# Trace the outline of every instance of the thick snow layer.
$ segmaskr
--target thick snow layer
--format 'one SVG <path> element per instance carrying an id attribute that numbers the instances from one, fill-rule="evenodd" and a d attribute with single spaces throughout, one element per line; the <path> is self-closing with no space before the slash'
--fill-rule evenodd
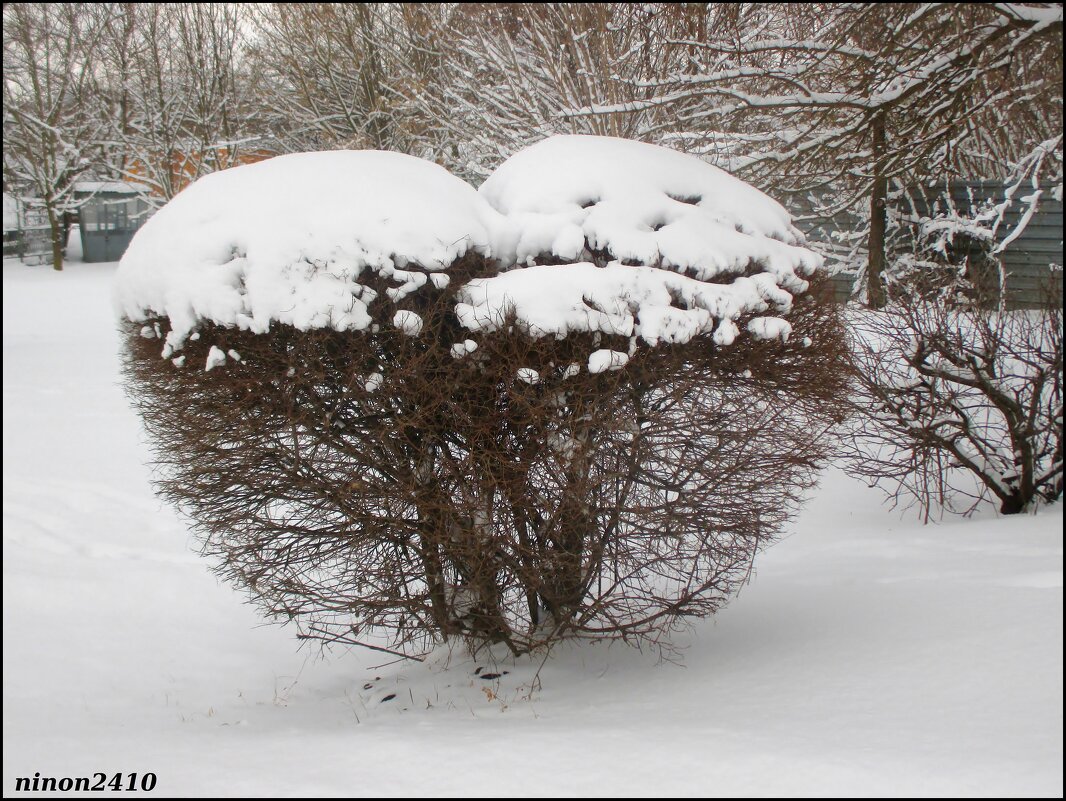
<path id="1" fill-rule="evenodd" d="M 777 277 L 781 286 L 797 292 L 805 288 L 803 277 L 822 264 L 820 257 L 802 247 L 803 238 L 782 206 L 752 186 L 691 155 L 641 142 L 597 136 L 558 136 L 544 140 L 512 156 L 487 179 L 478 192 L 517 225 L 517 260 L 528 263 L 545 254 L 561 260 L 581 261 L 586 241 L 594 250 L 606 250 L 615 259 L 650 266 L 665 266 L 705 280 L 724 274 L 742 273 L 753 264 Z"/>
<path id="2" fill-rule="evenodd" d="M 138 321 L 153 313 L 168 316 L 174 329 L 167 343 L 177 349 L 202 320 L 262 332 L 275 320 L 301 328 L 363 329 L 371 324 L 366 305 L 376 296 L 358 282 L 365 270 L 375 272 L 397 283 L 389 293 L 396 301 L 427 283 L 427 273 L 444 270 L 470 249 L 489 256 L 499 251 L 497 237 L 506 237 L 507 225 L 471 187 L 435 164 L 406 155 L 375 151 L 335 151 L 288 155 L 207 175 L 188 187 L 148 220 L 132 240 L 118 270 L 117 301 L 127 318 Z"/>
<path id="3" fill-rule="evenodd" d="M 882 507 L 880 494 L 831 471 L 786 538 L 759 556 L 753 581 L 725 610 L 676 638 L 681 666 L 623 646 L 558 647 L 544 663 L 437 654 L 429 664 L 396 663 L 386 653 L 337 649 L 324 660 L 297 644 L 290 629 L 264 626 L 240 595 L 211 576 L 181 520 L 151 494 L 141 429 L 119 385 L 119 344 L 108 299 L 113 265 L 69 263 L 62 273 L 5 262 L 3 281 L 3 380 L 4 790 L 12 796 L 17 778 L 156 772 L 159 796 L 499 796 L 1062 796 L 1063 792 L 1062 507 L 1012 519 L 984 518 L 927 526 Z"/>
<path id="4" fill-rule="evenodd" d="M 766 312 L 788 313 L 795 293 L 806 291 L 806 277 L 821 264 L 821 258 L 801 246 L 802 240 L 783 207 L 754 188 L 695 157 L 653 145 L 605 137 L 558 136 L 521 151 L 499 167 L 478 191 L 512 223 L 517 236 L 516 258 L 529 266 L 463 286 L 456 314 L 469 330 L 495 330 L 513 320 L 532 335 L 563 337 L 578 331 L 638 337 L 648 345 L 686 342 L 699 335 L 710 334 L 719 345 L 730 345 L 740 333 L 737 320 Z M 785 319 L 757 317 L 746 328 L 755 339 L 788 338 L 791 328 Z M 608 252 L 615 260 L 601 268 L 580 259 L 592 256 L 588 249 Z M 536 265 L 535 260 L 544 256 L 578 262 L 571 264 Z M 605 369 L 593 354 L 588 366 Z"/>
<path id="5" fill-rule="evenodd" d="M 564 337 L 573 332 L 598 332 L 612 335 L 637 336 L 650 345 L 687 342 L 697 335 L 713 332 L 717 323 L 724 336 L 716 337 L 720 344 L 730 344 L 736 336 L 735 319 L 768 310 L 787 312 L 793 297 L 777 285 L 773 276 L 766 274 L 737 278 L 727 284 L 711 284 L 658 268 L 621 265 L 616 262 L 601 268 L 589 263 L 562 265 L 541 265 L 513 270 L 488 279 L 475 279 L 462 288 L 456 310 L 461 323 L 470 330 L 496 330 L 513 319 L 533 336 Z M 762 339 L 788 332 L 782 319 L 749 329 Z"/>
<path id="6" fill-rule="evenodd" d="M 689 155 L 646 144 L 607 137 L 553 137 L 512 157 L 477 191 L 436 165 L 409 156 L 373 151 L 344 151 L 290 155 L 205 176 L 172 200 L 140 229 L 122 261 L 115 290 L 123 315 L 136 322 L 155 314 L 169 317 L 172 328 L 161 348 L 161 357 L 172 358 L 203 321 L 265 333 L 274 321 L 305 329 L 366 330 L 371 324 L 370 306 L 379 296 L 361 277 L 371 271 L 390 280 L 386 295 L 395 303 L 428 285 L 441 289 L 450 281 L 444 270 L 471 248 L 508 265 L 549 252 L 556 258 L 589 257 L 584 244 L 612 253 L 617 260 L 601 270 L 586 262 L 563 266 L 531 266 L 467 285 L 460 290 L 459 318 L 471 330 L 492 330 L 512 309 L 529 332 L 563 337 L 578 330 L 640 336 L 645 343 L 682 342 L 712 332 L 717 343 L 730 344 L 739 333 L 736 320 L 769 310 L 784 314 L 821 260 L 805 248 L 782 207 L 751 186 Z M 392 325 L 411 336 L 420 334 L 422 320 L 412 311 L 396 312 Z M 757 322 L 747 329 L 756 337 L 787 336 L 786 326 Z M 473 349 L 465 345 L 452 350 L 458 359 Z M 207 360 L 207 370 L 222 365 L 225 357 Z"/>

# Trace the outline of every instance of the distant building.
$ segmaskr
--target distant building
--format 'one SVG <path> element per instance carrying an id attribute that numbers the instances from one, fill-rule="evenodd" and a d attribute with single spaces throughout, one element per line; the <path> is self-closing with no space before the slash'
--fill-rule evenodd
<path id="1" fill-rule="evenodd" d="M 151 208 L 145 197 L 149 190 L 146 185 L 113 181 L 104 182 L 92 181 L 74 183 L 73 192 L 75 201 L 79 201 L 78 220 L 83 251 L 83 261 L 88 262 L 108 262 L 120 260 L 133 236 L 150 214 Z"/>

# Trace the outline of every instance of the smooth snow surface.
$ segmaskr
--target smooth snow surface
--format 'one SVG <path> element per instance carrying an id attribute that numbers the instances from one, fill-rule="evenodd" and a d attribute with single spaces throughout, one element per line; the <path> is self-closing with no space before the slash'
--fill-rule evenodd
<path id="1" fill-rule="evenodd" d="M 262 332 L 275 320 L 301 329 L 330 327 L 340 330 L 362 330 L 371 324 L 366 305 L 376 296 L 358 282 L 363 271 L 374 271 L 398 284 L 390 293 L 396 301 L 427 283 L 427 273 L 442 271 L 470 249 L 488 256 L 498 252 L 497 238 L 507 236 L 508 227 L 471 186 L 431 162 L 402 154 L 374 151 L 335 151 L 287 155 L 206 175 L 184 190 L 146 222 L 135 236 L 120 265 L 116 294 L 120 309 L 129 319 L 140 320 L 150 313 L 168 316 L 174 328 L 167 342 L 175 350 L 202 320 Z"/>
<path id="2" fill-rule="evenodd" d="M 584 644 L 556 650 L 544 663 L 436 653 L 429 664 L 401 663 L 371 650 L 335 651 L 324 661 L 299 648 L 291 630 L 263 624 L 237 591 L 215 583 L 182 522 L 151 494 L 143 437 L 119 385 L 118 341 L 108 294 L 114 265 L 69 264 L 63 272 L 4 264 L 4 622 L 4 792 L 13 796 L 16 777 L 156 772 L 158 797 L 656 796 L 855 795 L 1062 796 L 1062 508 L 1013 519 L 956 520 L 928 528 L 883 508 L 879 494 L 831 471 L 787 538 L 758 557 L 754 581 L 722 612 L 674 639 L 683 667 L 620 645 Z"/>

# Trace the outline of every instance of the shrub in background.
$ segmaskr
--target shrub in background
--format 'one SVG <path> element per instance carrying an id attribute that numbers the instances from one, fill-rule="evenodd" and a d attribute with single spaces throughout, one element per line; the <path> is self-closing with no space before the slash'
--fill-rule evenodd
<path id="1" fill-rule="evenodd" d="M 994 500 L 1002 514 L 1018 513 L 1061 498 L 1063 487 L 1062 328 L 1062 292 L 1049 280 L 1042 307 L 1034 309 L 1007 309 L 1002 268 L 992 251 L 995 239 L 981 220 L 970 220 L 958 231 L 934 220 L 919 240 L 916 255 L 905 258 L 889 290 L 892 303 L 882 312 L 856 312 L 852 327 L 858 377 L 850 425 L 845 436 L 848 472 L 883 487 L 893 498 L 917 501 L 927 517 L 942 510 L 969 514 L 985 499 Z"/>

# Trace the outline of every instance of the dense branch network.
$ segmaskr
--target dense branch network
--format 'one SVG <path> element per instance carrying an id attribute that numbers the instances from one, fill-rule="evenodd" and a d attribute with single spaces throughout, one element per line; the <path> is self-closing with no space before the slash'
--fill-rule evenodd
<path id="1" fill-rule="evenodd" d="M 244 588 L 271 617 L 297 622 L 304 636 L 339 642 L 388 639 L 388 648 L 417 652 L 438 639 L 466 637 L 475 645 L 501 642 L 517 654 L 575 634 L 656 641 L 686 616 L 712 614 L 748 578 L 756 552 L 776 536 L 812 483 L 849 370 L 840 320 L 815 271 L 819 259 L 797 244 L 785 210 L 756 190 L 688 156 L 635 142 L 564 136 L 520 153 L 478 192 L 433 164 L 397 154 L 357 152 L 292 155 L 202 178 L 153 217 L 133 242 L 119 270 L 118 296 L 126 311 L 128 391 L 156 445 L 159 492 L 188 515 L 220 574 Z M 624 150 L 631 170 L 604 175 Z M 564 170 L 547 183 L 545 163 Z"/>

